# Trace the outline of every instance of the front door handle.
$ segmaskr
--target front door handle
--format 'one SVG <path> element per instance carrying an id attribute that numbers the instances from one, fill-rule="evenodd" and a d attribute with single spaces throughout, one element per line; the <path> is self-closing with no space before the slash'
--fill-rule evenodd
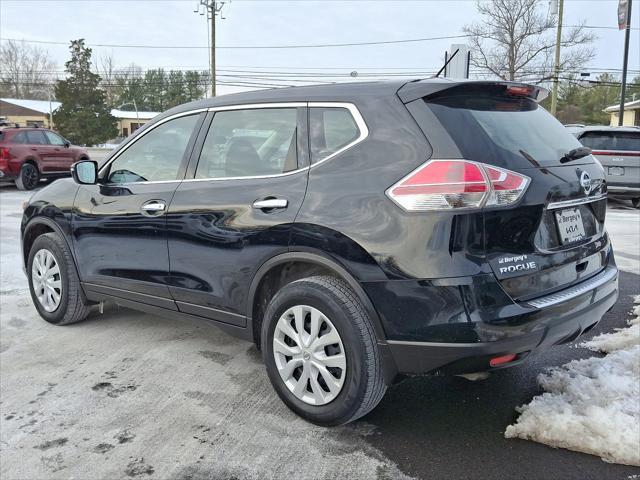
<path id="1" fill-rule="evenodd" d="M 284 199 L 276 198 L 270 198 L 268 199 L 258 200 L 253 203 L 253 208 L 258 209 L 264 210 L 277 209 L 282 209 L 287 208 L 288 204 L 288 200 Z"/>
<path id="2" fill-rule="evenodd" d="M 143 214 L 150 216 L 155 216 L 164 213 L 166 206 L 166 202 L 157 200 L 153 200 L 144 204 L 141 208 Z"/>

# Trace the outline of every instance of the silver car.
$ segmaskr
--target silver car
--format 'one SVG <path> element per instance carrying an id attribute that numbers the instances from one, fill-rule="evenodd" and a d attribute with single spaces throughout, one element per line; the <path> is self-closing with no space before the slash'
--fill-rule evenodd
<path id="1" fill-rule="evenodd" d="M 591 148 L 592 152 L 604 167 L 609 194 L 621 198 L 631 199 L 634 207 L 640 208 L 640 127 L 625 127 L 592 126 L 582 128 L 576 132 L 572 132 L 584 146 Z"/>

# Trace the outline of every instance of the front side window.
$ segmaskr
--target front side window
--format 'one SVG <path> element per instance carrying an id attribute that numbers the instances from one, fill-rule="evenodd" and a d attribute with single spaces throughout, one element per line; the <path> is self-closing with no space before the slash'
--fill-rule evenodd
<path id="1" fill-rule="evenodd" d="M 125 183 L 149 181 L 167 181 L 176 180 L 188 144 L 195 127 L 198 121 L 199 115 L 194 114 L 165 122 L 147 133 L 136 141 L 113 161 L 109 170 L 108 183 Z"/>
<path id="2" fill-rule="evenodd" d="M 195 175 L 196 178 L 223 178 L 274 175 L 283 173 L 297 169 L 297 108 L 265 108 L 241 110 L 222 111 L 215 114 L 203 145 Z"/>
<path id="3" fill-rule="evenodd" d="M 350 111 L 346 108 L 328 107 L 312 107 L 310 110 L 310 138 L 311 162 L 316 163 L 322 160 L 355 141 L 358 137 L 360 133 L 357 125 Z"/>
<path id="4" fill-rule="evenodd" d="M 44 132 L 50 144 L 58 146 L 64 146 L 65 144 L 65 140 L 61 137 L 58 135 L 54 133 L 49 131 Z"/>

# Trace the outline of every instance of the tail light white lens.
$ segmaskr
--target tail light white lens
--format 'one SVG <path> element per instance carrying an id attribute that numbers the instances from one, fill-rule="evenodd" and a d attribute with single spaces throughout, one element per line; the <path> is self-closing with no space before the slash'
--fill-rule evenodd
<path id="1" fill-rule="evenodd" d="M 529 182 L 529 178 L 504 169 L 466 160 L 430 160 L 388 189 L 386 193 L 390 198 L 407 211 L 422 211 L 479 208 L 486 205 L 491 206 L 507 205 L 516 202 L 524 192 Z"/>

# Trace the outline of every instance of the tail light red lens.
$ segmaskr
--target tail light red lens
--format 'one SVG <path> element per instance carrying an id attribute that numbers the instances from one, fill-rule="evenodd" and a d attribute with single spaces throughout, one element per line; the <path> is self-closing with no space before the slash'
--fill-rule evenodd
<path id="1" fill-rule="evenodd" d="M 485 206 L 500 206 L 515 203 L 525 191 L 530 178 L 505 169 L 466 160 L 430 160 L 387 190 L 387 195 L 400 206 L 408 211 L 448 210 L 452 209 L 479 208 Z"/>
<path id="2" fill-rule="evenodd" d="M 6 165 L 6 162 L 8 162 L 10 158 L 10 154 L 9 149 L 10 148 L 0 147 L 0 162 L 1 162 Z"/>

